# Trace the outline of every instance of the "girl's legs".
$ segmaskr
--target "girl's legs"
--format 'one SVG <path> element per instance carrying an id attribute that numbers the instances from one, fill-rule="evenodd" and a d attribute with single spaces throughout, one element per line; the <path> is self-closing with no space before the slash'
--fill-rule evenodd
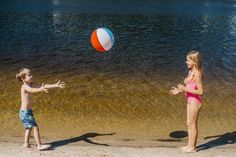
<path id="1" fill-rule="evenodd" d="M 196 145 L 198 133 L 197 126 L 197 122 L 199 114 L 199 112 L 201 108 L 201 104 L 198 103 L 194 101 L 193 101 L 188 104 L 189 106 L 189 125 L 188 123 L 189 127 L 189 133 L 190 131 L 189 137 L 189 141 L 188 148 L 187 148 L 182 151 L 187 152 L 192 152 L 196 151 Z"/>
<path id="2" fill-rule="evenodd" d="M 24 143 L 23 148 L 29 148 L 29 144 L 30 136 L 32 128 L 27 128 L 25 131 Z"/>
<path id="3" fill-rule="evenodd" d="M 190 122 L 190 107 L 188 103 L 187 105 L 187 122 L 186 122 L 188 133 L 188 142 L 187 146 L 181 147 L 182 151 L 183 150 L 189 147 L 190 145 L 190 138 L 189 138 L 191 133 L 190 130 L 190 124 L 189 126 Z"/>
<path id="4" fill-rule="evenodd" d="M 43 145 L 41 144 L 41 140 L 39 131 L 39 127 L 37 126 L 36 126 L 32 129 L 34 129 L 34 137 L 37 145 L 37 149 L 40 150 L 44 150 L 49 148 L 51 146 L 49 145 Z"/>

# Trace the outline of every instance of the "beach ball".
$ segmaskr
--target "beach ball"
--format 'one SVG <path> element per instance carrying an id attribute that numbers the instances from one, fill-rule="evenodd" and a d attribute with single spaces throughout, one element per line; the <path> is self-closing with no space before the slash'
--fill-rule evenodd
<path id="1" fill-rule="evenodd" d="M 114 38 L 113 34 L 109 29 L 105 28 L 99 28 L 95 30 L 94 30 L 91 36 L 91 43 L 94 48 L 98 51 L 101 52 L 105 52 L 111 49 L 114 43 Z"/>

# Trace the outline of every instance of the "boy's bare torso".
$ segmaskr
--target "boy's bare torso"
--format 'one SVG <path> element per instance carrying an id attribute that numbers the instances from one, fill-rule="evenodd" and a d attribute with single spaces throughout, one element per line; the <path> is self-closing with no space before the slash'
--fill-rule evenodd
<path id="1" fill-rule="evenodd" d="M 21 110 L 33 109 L 32 108 L 32 104 L 31 106 L 32 102 L 32 94 L 28 92 L 25 90 L 25 86 L 28 86 L 24 84 L 23 86 L 22 84 L 21 91 Z"/>

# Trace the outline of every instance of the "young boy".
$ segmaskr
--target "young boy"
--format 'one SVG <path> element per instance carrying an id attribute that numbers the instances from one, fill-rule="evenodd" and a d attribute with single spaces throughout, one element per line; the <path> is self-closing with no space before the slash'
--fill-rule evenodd
<path id="1" fill-rule="evenodd" d="M 21 107 L 19 112 L 19 116 L 22 122 L 25 129 L 25 133 L 24 142 L 23 148 L 30 148 L 29 141 L 32 128 L 34 131 L 34 137 L 37 145 L 37 149 L 39 150 L 43 150 L 47 149 L 51 146 L 50 145 L 46 145 L 41 143 L 40 133 L 39 132 L 39 128 L 34 118 L 32 108 L 32 95 L 33 93 L 44 92 L 48 93 L 48 89 L 53 88 L 63 88 L 65 87 L 65 83 L 60 81 L 54 84 L 43 84 L 40 86 L 33 83 L 33 78 L 31 74 L 29 69 L 26 68 L 20 69 L 16 75 L 16 79 L 20 82 L 22 83 L 21 90 Z"/>

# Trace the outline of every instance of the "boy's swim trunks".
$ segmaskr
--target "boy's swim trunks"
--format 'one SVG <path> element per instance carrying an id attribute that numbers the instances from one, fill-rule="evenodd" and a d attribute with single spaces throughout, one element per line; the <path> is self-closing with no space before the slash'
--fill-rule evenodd
<path id="1" fill-rule="evenodd" d="M 26 110 L 20 110 L 19 112 L 19 116 L 22 122 L 25 129 L 32 128 L 35 126 L 37 126 L 37 124 L 34 118 L 33 114 L 32 109 L 28 109 Z"/>

